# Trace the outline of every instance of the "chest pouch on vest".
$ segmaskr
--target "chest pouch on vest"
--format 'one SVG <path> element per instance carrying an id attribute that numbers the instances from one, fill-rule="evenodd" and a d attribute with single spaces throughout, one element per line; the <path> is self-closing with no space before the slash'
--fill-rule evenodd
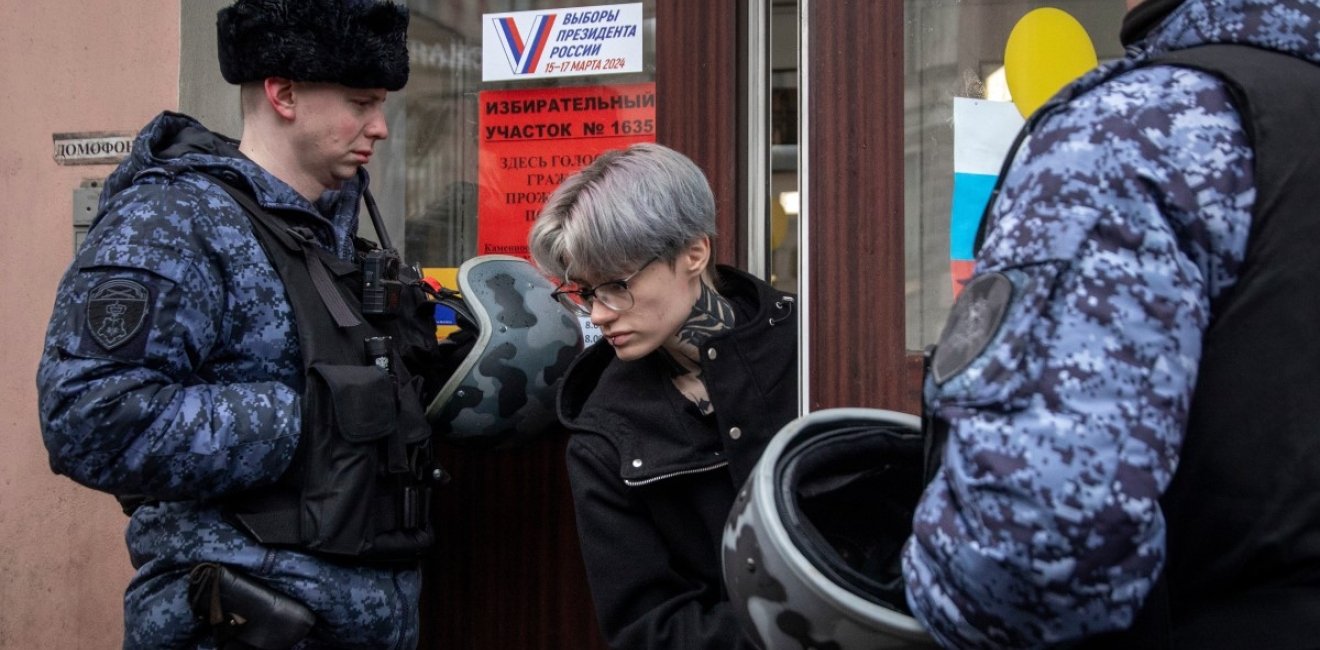
<path id="1" fill-rule="evenodd" d="M 431 455 L 429 427 L 422 416 L 420 401 L 421 377 L 414 377 L 405 384 L 375 365 L 346 365 L 325 363 L 309 367 L 303 407 L 304 428 L 293 479 L 301 494 L 298 517 L 299 544 L 324 553 L 369 558 L 409 557 L 431 545 L 435 537 L 429 516 L 434 488 L 442 476 Z"/>
<path id="2" fill-rule="evenodd" d="M 250 213 L 255 233 L 281 277 L 294 312 L 305 371 L 300 444 L 291 467 L 277 484 L 237 495 L 226 502 L 226 516 L 263 544 L 291 546 L 317 554 L 368 561 L 415 560 L 433 544 L 435 536 L 430 512 L 434 491 L 447 477 L 433 457 L 430 427 L 424 416 L 423 405 L 437 379 L 423 375 L 437 353 L 433 323 L 416 316 L 430 312 L 430 306 L 411 269 L 401 269 L 395 277 L 370 276 L 373 268 L 338 258 L 323 249 L 307 231 L 264 211 L 245 192 L 220 184 Z M 365 261 L 398 255 L 388 248 L 366 250 L 360 257 Z M 369 290 L 383 279 L 390 281 L 388 301 Z"/>

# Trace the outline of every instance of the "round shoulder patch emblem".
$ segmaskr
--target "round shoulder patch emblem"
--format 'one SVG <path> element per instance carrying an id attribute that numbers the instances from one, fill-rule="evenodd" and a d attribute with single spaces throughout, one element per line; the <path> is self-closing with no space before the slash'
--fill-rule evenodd
<path id="1" fill-rule="evenodd" d="M 983 352 L 995 335 L 1004 318 L 1012 298 L 1013 290 L 1012 282 L 1003 273 L 990 273 L 975 277 L 961 292 L 951 311 L 937 345 L 931 364 L 933 377 L 937 384 L 941 384 L 963 371 Z"/>
<path id="2" fill-rule="evenodd" d="M 147 288 L 136 281 L 124 279 L 115 279 L 102 282 L 91 290 L 86 308 L 87 327 L 92 338 L 106 350 L 112 350 L 132 339 L 141 329 L 145 322 L 149 295 Z"/>

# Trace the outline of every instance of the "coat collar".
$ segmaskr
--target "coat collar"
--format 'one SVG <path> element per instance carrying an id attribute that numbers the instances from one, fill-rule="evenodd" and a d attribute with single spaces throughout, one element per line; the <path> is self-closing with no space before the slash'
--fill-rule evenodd
<path id="1" fill-rule="evenodd" d="M 713 469 L 726 463 L 721 442 L 714 433 L 713 422 L 704 419 L 670 382 L 661 355 L 655 353 L 634 361 L 620 361 L 606 341 L 600 341 L 583 352 L 570 367 L 559 393 L 557 407 L 560 419 L 571 430 L 596 434 L 608 439 L 618 452 L 621 478 L 635 486 L 673 474 Z M 767 330 L 787 329 L 793 314 L 794 298 L 741 271 L 722 265 L 719 269 L 720 292 L 736 306 L 739 321 L 735 327 L 712 338 L 712 343 L 722 340 L 751 340 L 762 346 Z"/>

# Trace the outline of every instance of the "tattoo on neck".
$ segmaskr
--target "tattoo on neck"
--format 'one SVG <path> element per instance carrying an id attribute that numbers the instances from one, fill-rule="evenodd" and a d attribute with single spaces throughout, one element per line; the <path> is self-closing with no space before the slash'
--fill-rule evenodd
<path id="1" fill-rule="evenodd" d="M 703 281 L 700 294 L 686 322 L 664 348 L 672 359 L 674 372 L 672 380 L 679 391 L 705 415 L 712 414 L 714 408 L 703 380 L 699 361 L 700 347 L 716 334 L 733 327 L 735 322 L 735 314 L 732 304 Z"/>
<path id="2" fill-rule="evenodd" d="M 680 343 L 698 348 L 718 332 L 732 328 L 735 323 L 735 313 L 731 303 L 703 281 L 701 285 L 701 292 L 686 322 L 677 334 Z"/>

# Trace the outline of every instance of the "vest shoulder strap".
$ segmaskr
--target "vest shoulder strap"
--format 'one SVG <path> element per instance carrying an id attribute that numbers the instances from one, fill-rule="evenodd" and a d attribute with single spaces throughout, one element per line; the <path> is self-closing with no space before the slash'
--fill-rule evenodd
<path id="1" fill-rule="evenodd" d="M 338 327 L 347 328 L 358 326 L 361 322 L 336 288 L 333 280 L 314 243 L 305 235 L 286 227 L 260 205 L 247 193 L 220 178 L 212 176 L 213 182 L 238 202 L 250 216 L 260 239 L 266 248 L 268 255 L 275 255 L 271 245 L 283 246 L 287 251 L 299 254 L 306 260 L 306 267 L 312 283 L 323 304 Z"/>

